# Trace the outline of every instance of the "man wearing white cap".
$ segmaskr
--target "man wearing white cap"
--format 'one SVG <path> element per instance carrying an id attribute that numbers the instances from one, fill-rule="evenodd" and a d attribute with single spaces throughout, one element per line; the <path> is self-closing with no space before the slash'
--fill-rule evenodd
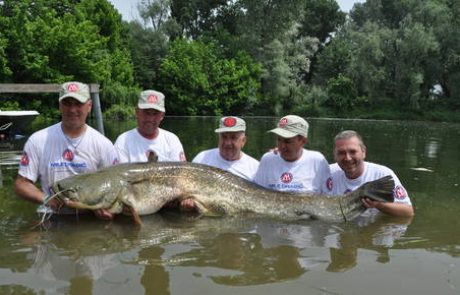
<path id="1" fill-rule="evenodd" d="M 52 184 L 57 181 L 73 175 L 90 172 L 118 163 L 116 150 L 110 140 L 93 128 L 85 123 L 92 108 L 92 104 L 88 85 L 78 82 L 68 82 L 61 85 L 59 101 L 59 108 L 62 118 L 61 122 L 36 132 L 30 136 L 26 143 L 22 154 L 17 178 L 15 182 L 15 191 L 20 197 L 38 204 L 47 204 L 39 207 L 38 211 L 44 213 L 52 212 L 57 213 L 75 213 L 75 211 L 67 207 L 56 198 L 46 199 L 54 193 L 49 190 Z M 113 215 L 106 210 L 94 210 L 95 215 L 103 219 L 112 219 Z M 34 184 L 38 179 L 41 183 L 41 190 Z"/>
<path id="2" fill-rule="evenodd" d="M 118 152 L 119 158 L 121 163 L 130 162 L 146 162 L 153 157 L 159 161 L 185 161 L 186 159 L 182 144 L 176 135 L 159 127 L 165 115 L 165 97 L 163 93 L 153 90 L 145 90 L 140 93 L 138 104 L 135 109 L 137 124 L 137 128 L 124 132 L 116 139 L 115 146 Z"/>
<path id="3" fill-rule="evenodd" d="M 218 148 L 211 149 L 200 152 L 192 161 L 192 162 L 205 164 L 223 169 L 248 180 L 252 181 L 257 170 L 259 162 L 255 159 L 242 151 L 247 139 L 245 134 L 246 128 L 246 124 L 244 120 L 240 118 L 232 116 L 228 116 L 220 119 L 219 128 L 214 131 L 218 134 Z"/>
<path id="4" fill-rule="evenodd" d="M 289 115 L 280 119 L 276 128 L 268 131 L 277 135 L 277 153 L 269 152 L 263 155 L 260 162 L 259 167 L 254 179 L 256 183 L 267 188 L 280 191 L 303 192 L 331 193 L 332 187 L 332 180 L 328 162 L 320 152 L 305 149 L 304 147 L 307 142 L 308 132 L 308 123 L 301 117 L 294 115 Z"/>

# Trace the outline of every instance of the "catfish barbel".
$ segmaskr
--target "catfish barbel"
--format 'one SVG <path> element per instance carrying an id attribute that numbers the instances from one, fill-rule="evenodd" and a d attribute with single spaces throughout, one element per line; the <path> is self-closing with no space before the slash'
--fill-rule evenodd
<path id="1" fill-rule="evenodd" d="M 78 209 L 107 209 L 114 213 L 121 213 L 124 206 L 128 207 L 136 223 L 141 224 L 140 216 L 158 212 L 167 202 L 192 198 L 199 213 L 206 216 L 227 215 L 234 215 L 244 213 L 252 213 L 281 218 L 296 219 L 311 218 L 334 222 L 342 222 L 354 219 L 366 209 L 360 200 L 366 197 L 377 201 L 393 202 L 394 181 L 390 175 L 371 182 L 365 183 L 356 190 L 345 195 L 335 196 L 312 193 L 294 193 L 269 190 L 221 169 L 201 164 L 185 162 L 152 162 L 148 163 L 129 163 L 108 167 L 95 172 L 77 175 L 56 182 L 52 188 L 58 198 L 66 199 L 67 206 Z"/>

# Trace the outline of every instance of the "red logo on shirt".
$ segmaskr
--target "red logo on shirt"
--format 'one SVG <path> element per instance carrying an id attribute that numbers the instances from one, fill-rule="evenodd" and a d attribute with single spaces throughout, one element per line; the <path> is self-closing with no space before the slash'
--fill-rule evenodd
<path id="1" fill-rule="evenodd" d="M 28 166 L 29 164 L 29 158 L 26 152 L 23 152 L 20 159 L 20 165 L 23 166 Z"/>
<path id="2" fill-rule="evenodd" d="M 69 161 L 73 161 L 74 157 L 74 153 L 69 149 L 66 149 L 63 153 L 63 155 L 62 155 L 65 160 Z"/>
<path id="3" fill-rule="evenodd" d="M 149 95 L 147 98 L 147 102 L 152 103 L 157 103 L 158 101 L 158 97 L 155 95 Z"/>
<path id="4" fill-rule="evenodd" d="M 281 175 L 280 180 L 284 183 L 290 183 L 292 181 L 293 177 L 292 173 L 286 172 Z"/>
<path id="5" fill-rule="evenodd" d="M 228 117 L 224 119 L 223 125 L 227 127 L 232 127 L 236 125 L 236 119 L 232 117 Z"/>
<path id="6" fill-rule="evenodd" d="M 80 89 L 79 88 L 78 84 L 72 83 L 67 86 L 67 91 L 70 92 L 76 92 Z"/>
<path id="7" fill-rule="evenodd" d="M 394 195 L 395 195 L 396 198 L 402 200 L 400 199 L 404 199 L 406 196 L 406 192 L 404 188 L 398 185 L 399 186 L 396 186 Z"/>
<path id="8" fill-rule="evenodd" d="M 288 123 L 288 119 L 286 118 L 281 118 L 279 122 L 279 127 L 285 127 Z"/>
<path id="9" fill-rule="evenodd" d="M 179 157 L 180 161 L 186 161 L 186 157 L 184 153 L 185 152 L 180 152 Z"/>

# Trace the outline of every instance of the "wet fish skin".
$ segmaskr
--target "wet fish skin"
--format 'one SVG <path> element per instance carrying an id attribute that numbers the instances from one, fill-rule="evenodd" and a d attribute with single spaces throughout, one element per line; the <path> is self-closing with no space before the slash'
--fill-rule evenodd
<path id="1" fill-rule="evenodd" d="M 108 209 L 114 213 L 121 213 L 124 205 L 131 209 L 134 215 L 144 215 L 158 212 L 167 202 L 188 198 L 192 198 L 201 214 L 206 215 L 234 215 L 244 213 L 253 213 L 288 219 L 313 218 L 334 222 L 341 222 L 354 219 L 366 209 L 360 200 L 365 197 L 380 201 L 393 202 L 394 180 L 389 176 L 365 184 L 356 190 L 346 195 L 340 196 L 334 196 L 311 193 L 298 193 L 282 192 L 266 189 L 223 170 L 205 165 L 186 162 L 159 162 L 157 163 L 130 163 L 113 166 L 91 173 L 76 175 L 57 182 L 53 185 L 53 189 L 60 198 L 67 198 L 70 202 L 71 207 L 82 209 Z"/>

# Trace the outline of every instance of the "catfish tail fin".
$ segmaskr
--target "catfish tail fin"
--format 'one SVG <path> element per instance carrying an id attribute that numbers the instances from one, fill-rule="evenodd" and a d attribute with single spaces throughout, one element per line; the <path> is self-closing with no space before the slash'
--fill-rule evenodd
<path id="1" fill-rule="evenodd" d="M 340 200 L 340 205 L 342 212 L 344 220 L 347 221 L 351 220 L 355 218 L 359 215 L 366 210 L 361 200 L 363 198 L 369 198 L 376 201 L 389 202 L 394 202 L 394 197 L 393 192 L 395 184 L 392 176 L 389 175 L 373 181 L 367 182 L 362 185 L 354 191 L 344 196 Z"/>

